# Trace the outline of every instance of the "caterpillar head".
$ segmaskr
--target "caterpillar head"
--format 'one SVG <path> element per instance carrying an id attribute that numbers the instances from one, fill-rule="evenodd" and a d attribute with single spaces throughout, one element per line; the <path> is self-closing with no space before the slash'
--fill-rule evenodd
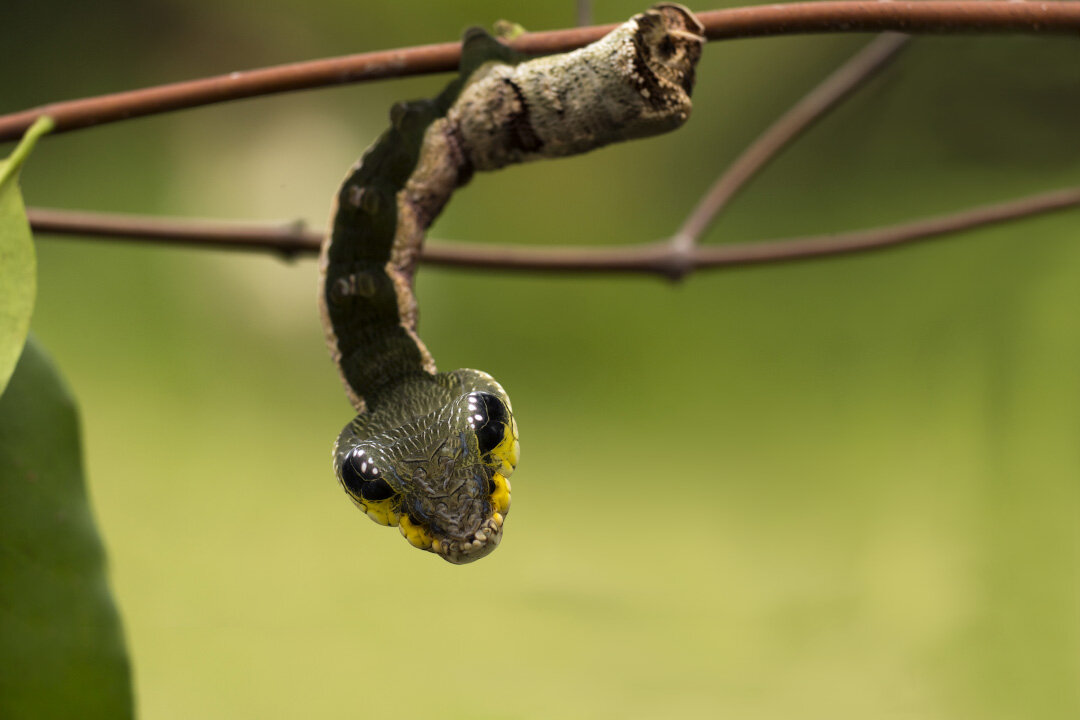
<path id="1" fill-rule="evenodd" d="M 484 388 L 461 394 L 434 411 L 413 418 L 390 429 L 369 434 L 364 430 L 371 425 L 365 412 L 343 430 L 335 456 L 336 473 L 344 489 L 356 505 L 378 524 L 397 526 L 411 545 L 435 553 L 454 564 L 468 563 L 490 554 L 501 541 L 504 520 L 510 508 L 510 478 L 519 458 L 518 432 L 507 395 L 495 382 Z"/>

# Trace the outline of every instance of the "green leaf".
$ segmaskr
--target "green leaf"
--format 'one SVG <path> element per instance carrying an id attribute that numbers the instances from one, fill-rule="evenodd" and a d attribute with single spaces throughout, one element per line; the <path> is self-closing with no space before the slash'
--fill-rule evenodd
<path id="1" fill-rule="evenodd" d="M 26 340 L 36 292 L 36 262 L 30 229 L 18 184 L 19 169 L 38 138 L 52 129 L 53 121 L 47 117 L 41 117 L 31 127 L 9 158 L 0 161 L 0 395 L 4 392 Z"/>
<path id="2" fill-rule="evenodd" d="M 0 718 L 7 720 L 61 718 L 122 718 L 134 716 L 129 666 L 120 621 L 107 585 L 104 551 L 91 514 L 82 469 L 78 419 L 73 400 L 51 362 L 30 337 L 0 404 Z"/>

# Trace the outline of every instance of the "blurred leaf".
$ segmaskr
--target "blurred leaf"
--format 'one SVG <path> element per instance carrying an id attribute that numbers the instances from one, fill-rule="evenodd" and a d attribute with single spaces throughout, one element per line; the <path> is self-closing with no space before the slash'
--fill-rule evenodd
<path id="1" fill-rule="evenodd" d="M 6 392 L 0 400 L 0 669 L 0 716 L 8 720 L 23 718 L 120 718 L 133 716 L 129 669 L 119 618 L 106 583 L 104 551 L 90 511 L 82 471 L 78 420 L 74 404 L 55 368 L 32 339 L 27 344 Z"/>
<path id="2" fill-rule="evenodd" d="M 18 176 L 21 165 L 33 147 L 38 137 L 52 129 L 53 123 L 49 117 L 41 117 L 28 131 L 10 157 L 0 162 L 0 394 L 4 390 L 18 359 L 27 336 L 36 290 L 36 263 L 32 238 L 18 183 Z"/>

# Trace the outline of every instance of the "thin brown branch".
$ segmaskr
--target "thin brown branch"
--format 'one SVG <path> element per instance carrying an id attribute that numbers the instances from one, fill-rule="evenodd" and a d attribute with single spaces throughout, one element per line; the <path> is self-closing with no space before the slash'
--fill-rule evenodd
<path id="1" fill-rule="evenodd" d="M 88 98 L 59 102 L 0 116 L 0 141 L 17 139 L 40 115 L 49 115 L 57 122 L 53 134 L 120 120 L 262 95 L 348 83 L 455 70 L 460 56 L 460 44 L 455 42 L 368 53 L 290 64 Z M 709 40 L 827 32 L 994 33 L 1080 34 L 1080 3 L 1067 1 L 1045 2 L 1000 2 L 996 0 L 923 0 L 916 2 L 879 2 L 851 1 L 780 4 L 709 11 L 698 14 Z M 615 26 L 606 25 L 527 34 L 510 43 L 521 51 L 540 54 L 567 51 L 596 40 Z"/>
<path id="2" fill-rule="evenodd" d="M 1033 195 L 1005 202 L 982 206 L 942 216 L 924 218 L 901 224 L 832 235 L 811 236 L 760 243 L 698 247 L 695 258 L 698 269 L 777 263 L 881 250 L 922 241 L 1080 206 L 1080 186 Z"/>
<path id="3" fill-rule="evenodd" d="M 738 193 L 787 146 L 805 132 L 816 122 L 887 65 L 908 42 L 909 36 L 893 33 L 883 33 L 873 40 L 832 73 L 780 117 L 748 146 L 721 175 L 690 214 L 672 240 L 673 250 L 685 252 L 696 244 L 718 216 Z"/>
<path id="4" fill-rule="evenodd" d="M 35 233 L 76 236 L 140 242 L 149 240 L 201 248 L 217 248 L 235 250 L 271 251 L 288 258 L 301 254 L 318 253 L 322 235 L 305 229 L 304 222 L 262 223 L 180 219 L 126 214 L 78 211 L 27 207 L 28 218 Z"/>
<path id="5" fill-rule="evenodd" d="M 1070 188 L 898 225 L 831 235 L 824 235 L 764 242 L 692 247 L 689 266 L 694 270 L 786 262 L 884 249 L 1041 214 L 1080 206 L 1080 188 Z M 152 240 L 195 246 L 274 251 L 288 256 L 318 252 L 320 235 L 304 229 L 301 223 L 277 224 L 248 224 L 182 220 L 31 208 L 28 212 L 35 233 Z M 673 250 L 668 240 L 645 244 L 599 248 L 530 248 L 442 242 L 427 243 L 421 259 L 428 264 L 467 268 L 539 272 L 652 274 L 677 279 L 684 275 L 683 255 Z"/>

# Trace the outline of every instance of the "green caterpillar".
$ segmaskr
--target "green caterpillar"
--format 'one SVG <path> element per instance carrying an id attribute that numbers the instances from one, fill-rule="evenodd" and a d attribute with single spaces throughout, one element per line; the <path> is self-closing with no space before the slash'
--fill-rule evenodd
<path id="1" fill-rule="evenodd" d="M 686 7 L 664 3 L 636 16 L 593 44 L 567 54 L 528 59 L 475 28 L 465 32 L 459 76 L 435 99 L 399 103 L 391 109 L 391 127 L 369 148 L 347 176 L 337 196 L 330 231 L 321 252 L 319 303 L 330 351 L 358 414 L 340 433 L 333 454 L 335 471 L 349 498 L 377 523 L 398 526 L 409 542 L 457 564 L 485 557 L 498 545 L 510 503 L 510 476 L 519 461 L 518 431 L 508 395 L 494 379 L 482 371 L 464 369 L 440 373 L 416 332 L 417 310 L 412 281 L 425 232 L 458 186 L 466 184 L 475 171 L 497 169 L 512 163 L 577 154 L 617 141 L 663 133 L 681 126 L 689 116 L 695 67 L 703 44 L 702 27 Z"/>

